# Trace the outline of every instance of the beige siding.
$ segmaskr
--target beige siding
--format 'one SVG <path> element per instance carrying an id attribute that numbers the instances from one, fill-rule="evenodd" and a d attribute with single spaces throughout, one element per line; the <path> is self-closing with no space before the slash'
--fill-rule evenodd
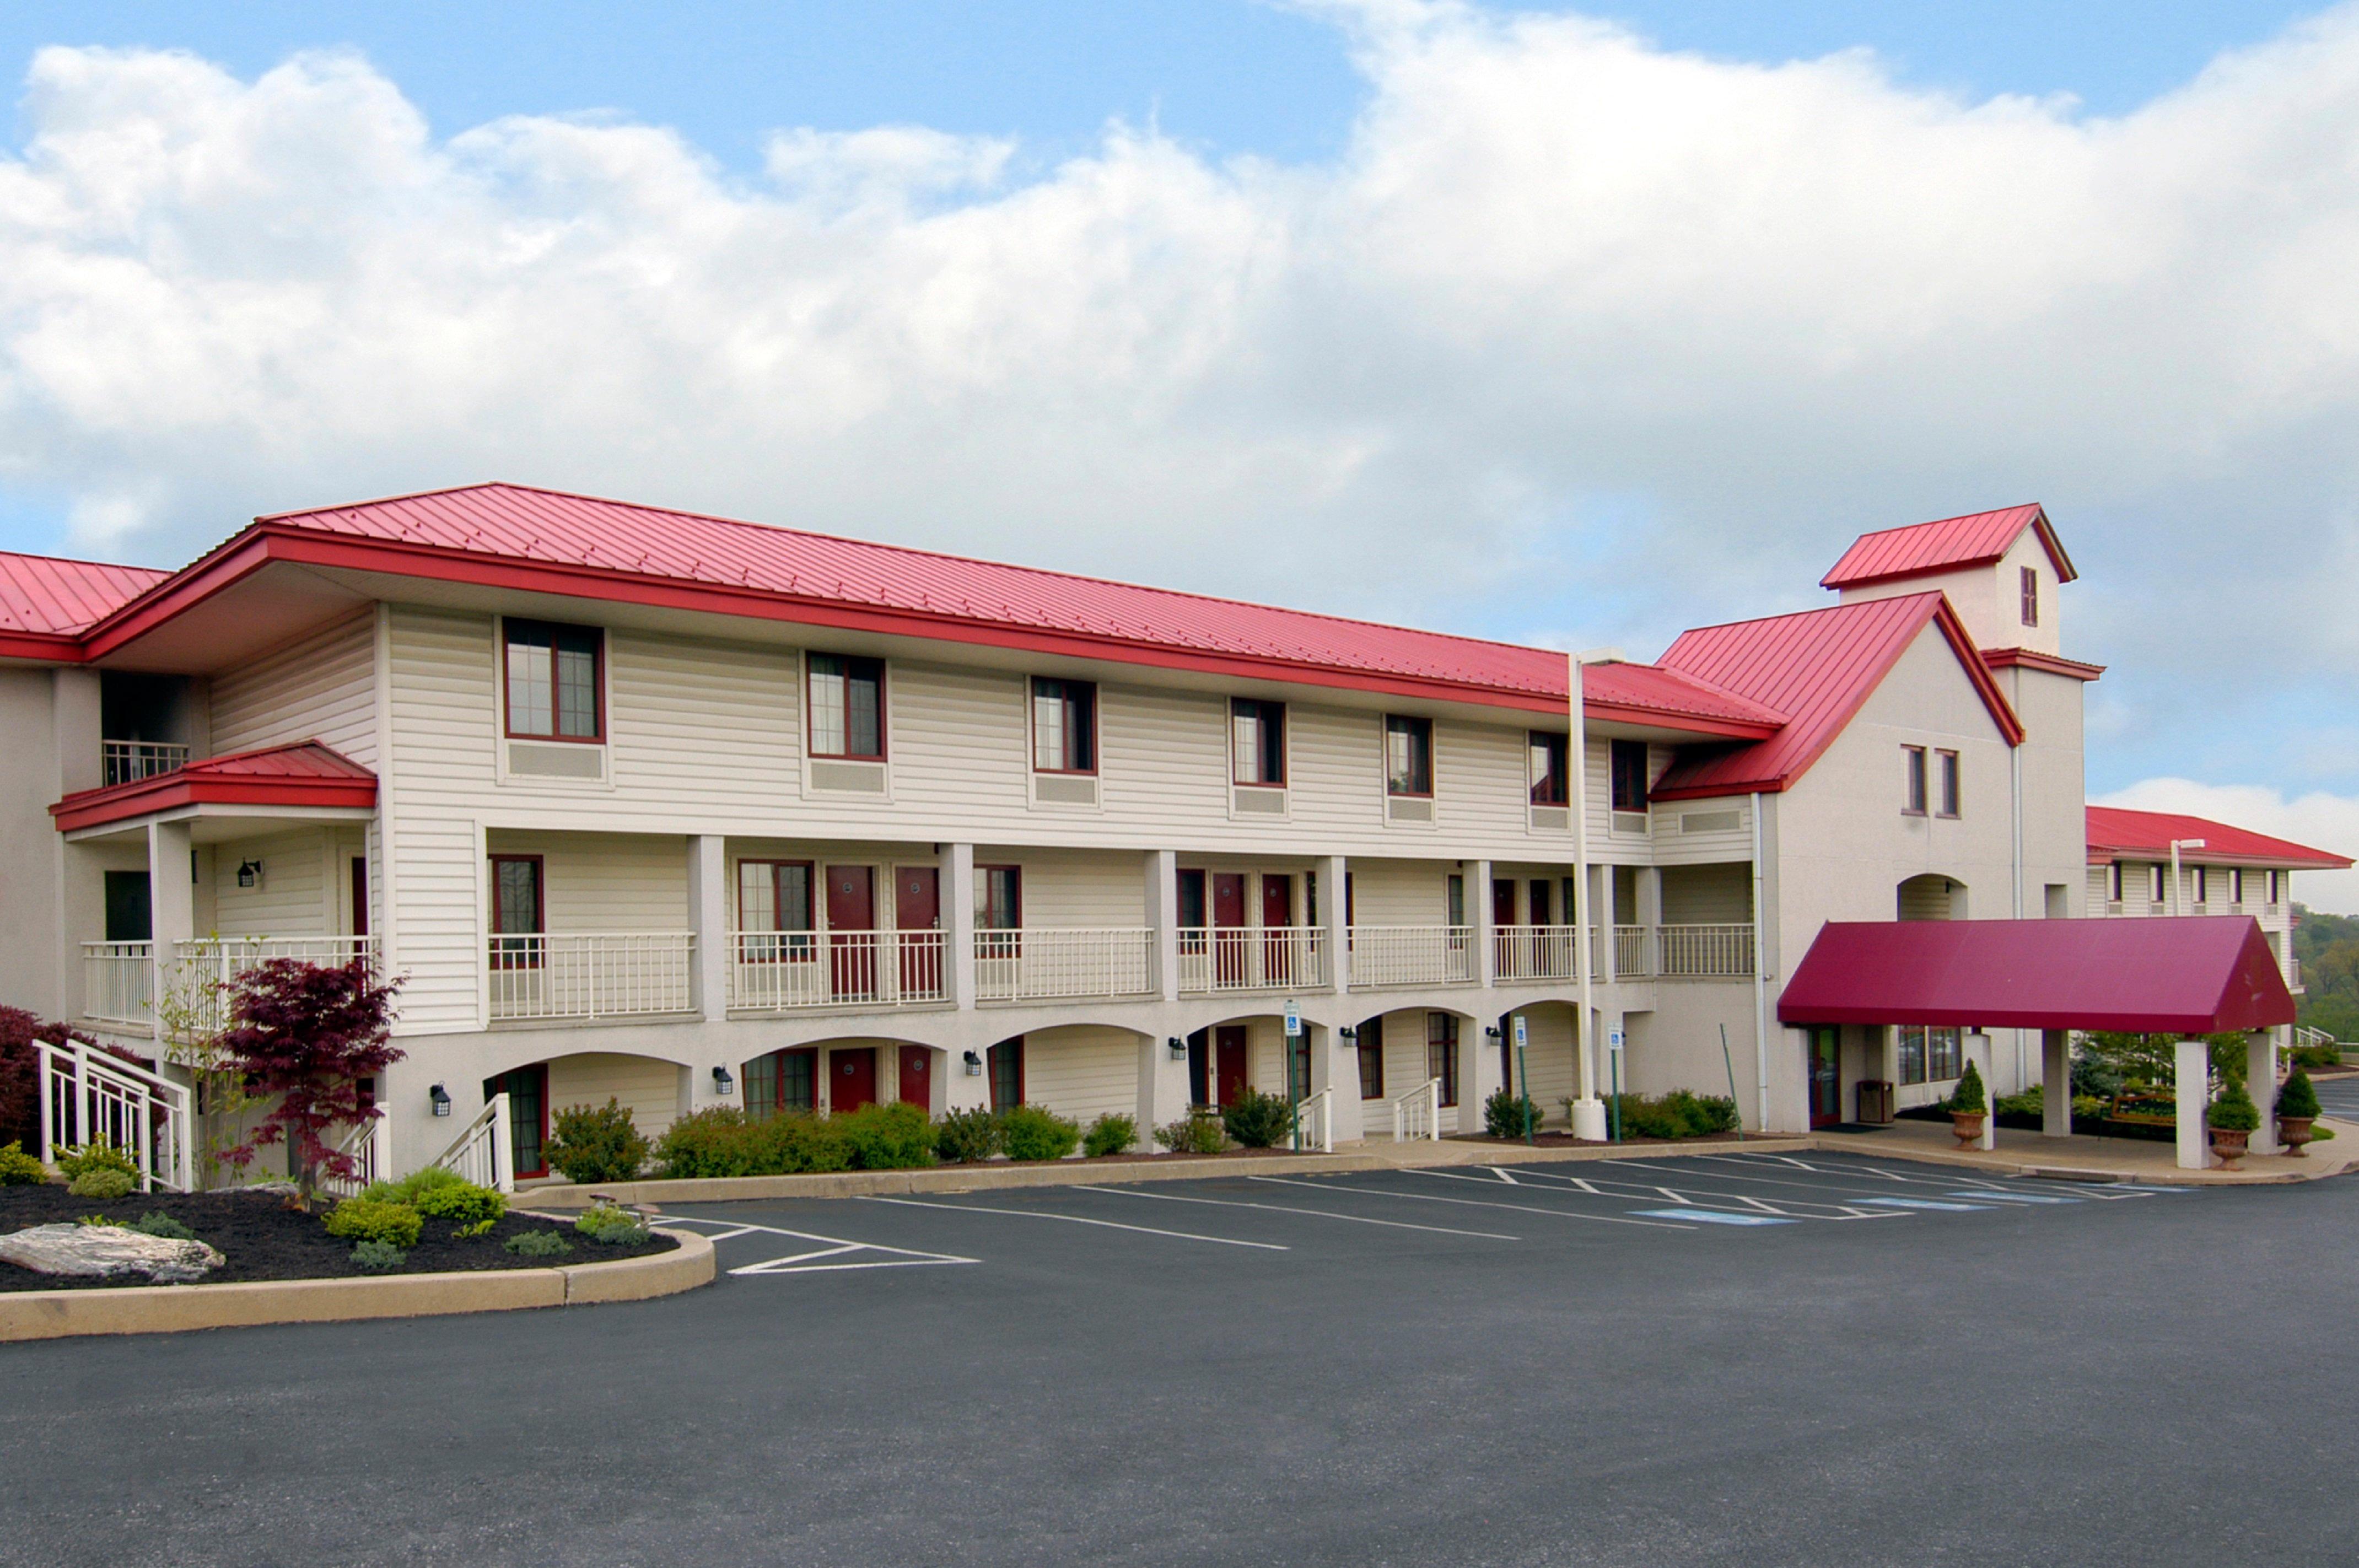
<path id="1" fill-rule="evenodd" d="M 554 1058 L 548 1062 L 548 1096 L 552 1123 L 555 1114 L 577 1105 L 603 1106 L 611 1096 L 631 1111 L 638 1132 L 651 1139 L 660 1137 L 678 1114 L 679 1070 L 674 1063 L 644 1057 L 614 1053 L 582 1053 Z"/>
<path id="2" fill-rule="evenodd" d="M 1734 924 L 1752 920 L 1750 863 L 1684 866 L 1665 868 L 1662 877 L 1662 920 L 1664 924 Z"/>
<path id="3" fill-rule="evenodd" d="M 1025 1093 L 1027 1101 L 1079 1120 L 1085 1128 L 1096 1116 L 1105 1114 L 1136 1115 L 1138 1101 L 1139 1037 L 1124 1029 L 1097 1026 L 1070 1026 L 1031 1032 L 1025 1039 Z"/>
<path id="4" fill-rule="evenodd" d="M 660 800 L 673 809 L 731 812 L 750 801 L 788 799 L 799 788 L 797 666 L 776 651 L 617 631 L 610 637 L 612 766 L 616 796 Z"/>
<path id="5" fill-rule="evenodd" d="M 375 704 L 374 609 L 314 632 L 248 665 L 213 677 L 211 685 L 211 734 L 212 753 L 223 755 L 315 739 L 366 768 L 377 766 Z"/>
<path id="6" fill-rule="evenodd" d="M 332 840 L 320 832 L 299 832 L 258 839 L 236 841 L 212 846 L 211 884 L 213 898 L 212 930 L 224 936 L 288 936 L 326 934 L 322 858 Z M 242 889 L 237 884 L 238 866 L 246 860 L 259 861 L 262 874 L 257 887 Z"/>
<path id="7" fill-rule="evenodd" d="M 1134 928 L 1148 924 L 1146 857 L 1136 853 L 1046 850 L 1004 846 L 978 846 L 974 852 L 977 866 L 1019 866 L 1023 925 L 1032 928 Z"/>
<path id="8" fill-rule="evenodd" d="M 545 927 L 549 933 L 688 931 L 689 927 L 687 849 L 684 839 L 659 835 L 541 833 L 494 830 L 488 835 L 488 854 L 534 854 L 542 856 Z M 488 930 L 489 905 L 484 908 Z"/>
<path id="9" fill-rule="evenodd" d="M 1652 809 L 1652 839 L 1655 862 L 1667 866 L 1750 859 L 1752 800 L 1745 795 L 1662 802 Z M 1732 817 L 1726 826 L 1712 825 Z"/>
<path id="10" fill-rule="evenodd" d="M 1368 926 L 1439 926 L 1448 922 L 1448 877 L 1455 872 L 1456 866 L 1428 861 L 1364 859 L 1351 863 L 1348 869 L 1353 880 L 1353 918 L 1358 924 Z M 1472 922 L 1473 891 L 1470 890 L 1467 920 Z"/>

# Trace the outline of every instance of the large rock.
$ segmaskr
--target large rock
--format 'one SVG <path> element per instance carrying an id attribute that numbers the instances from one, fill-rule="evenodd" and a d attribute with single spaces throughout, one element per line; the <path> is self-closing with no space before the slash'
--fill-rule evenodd
<path id="1" fill-rule="evenodd" d="M 169 1239 L 114 1226 L 50 1224 L 20 1230 L 0 1237 L 0 1259 L 48 1275 L 83 1278 L 144 1277 L 152 1283 L 193 1283 L 226 1262 L 223 1254 L 202 1241 Z"/>

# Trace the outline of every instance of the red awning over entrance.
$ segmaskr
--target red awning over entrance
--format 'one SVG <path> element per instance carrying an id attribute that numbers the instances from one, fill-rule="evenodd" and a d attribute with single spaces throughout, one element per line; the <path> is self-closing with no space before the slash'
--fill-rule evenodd
<path id="1" fill-rule="evenodd" d="M 1777 1006 L 1783 1023 L 1916 1024 L 2196 1035 L 2251 1029 L 2294 1022 L 2297 1007 L 2256 922 L 2249 917 L 1828 923 L 1795 971 Z"/>

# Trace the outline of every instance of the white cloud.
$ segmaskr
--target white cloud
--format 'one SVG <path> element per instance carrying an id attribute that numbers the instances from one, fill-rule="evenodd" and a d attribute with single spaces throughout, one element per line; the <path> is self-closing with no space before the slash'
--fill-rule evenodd
<path id="1" fill-rule="evenodd" d="M 2244 785 L 2209 785 L 2175 778 L 2154 778 L 2093 800 L 2094 804 L 2194 815 L 2333 853 L 2359 857 L 2359 800 L 2319 791 L 2289 799 L 2275 788 Z M 2341 914 L 2359 913 L 2359 869 L 2348 871 L 2302 871 L 2296 874 L 2292 887 L 2293 898 L 2312 908 Z"/>
<path id="2" fill-rule="evenodd" d="M 902 125 L 827 134 L 782 126 L 758 179 L 734 179 L 669 131 L 614 121 L 514 116 L 439 141 L 396 85 L 351 55 L 301 55 L 248 82 L 184 54 L 51 49 L 31 65 L 20 154 L 0 159 L 0 481 L 71 496 L 81 544 L 178 561 L 255 511 L 499 476 L 1381 615 L 1652 651 L 1681 622 L 1812 602 L 1814 576 L 1855 530 L 2037 496 L 2049 502 L 2088 574 L 2068 610 L 2074 651 L 2114 663 L 2104 691 L 2122 738 L 2223 730 L 2260 669 L 2332 666 L 2354 651 L 2359 380 L 2358 10 L 2336 9 L 2124 117 L 2017 97 L 1971 102 L 1897 85 L 1863 52 L 1766 67 L 1675 54 L 1598 22 L 1390 1 L 1335 7 L 1370 93 L 1347 150 L 1331 164 L 1215 163 L 1152 132 L 1115 125 L 1091 155 L 1020 175 L 1010 145 Z M 2302 778 L 2359 780 L 2359 740 L 2301 752 Z M 2184 757 L 2139 752 L 2145 771 L 2188 769 Z"/>

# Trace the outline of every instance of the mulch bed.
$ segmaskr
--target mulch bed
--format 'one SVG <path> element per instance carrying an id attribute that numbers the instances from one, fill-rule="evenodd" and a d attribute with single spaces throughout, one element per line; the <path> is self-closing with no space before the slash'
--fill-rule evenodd
<path id="1" fill-rule="evenodd" d="M 549 1268 L 615 1259 L 671 1250 L 679 1243 L 662 1234 L 637 1247 L 605 1245 L 574 1234 L 572 1226 L 511 1212 L 484 1236 L 453 1240 L 451 1222 L 428 1218 L 419 1245 L 408 1252 L 404 1267 L 373 1275 L 351 1263 L 352 1241 L 328 1235 L 322 1222 L 329 1201 L 309 1214 L 288 1209 L 279 1193 L 136 1193 L 112 1203 L 74 1196 L 60 1183 L 0 1187 L 0 1234 L 98 1214 L 128 1221 L 161 1210 L 226 1256 L 227 1261 L 202 1282 L 218 1283 Z M 38 1290 L 146 1285 L 144 1277 L 132 1276 L 108 1280 L 59 1277 L 0 1262 L 0 1290 Z M 558 1231 L 574 1245 L 571 1253 L 549 1258 L 520 1257 L 504 1249 L 505 1239 L 534 1229 Z"/>

